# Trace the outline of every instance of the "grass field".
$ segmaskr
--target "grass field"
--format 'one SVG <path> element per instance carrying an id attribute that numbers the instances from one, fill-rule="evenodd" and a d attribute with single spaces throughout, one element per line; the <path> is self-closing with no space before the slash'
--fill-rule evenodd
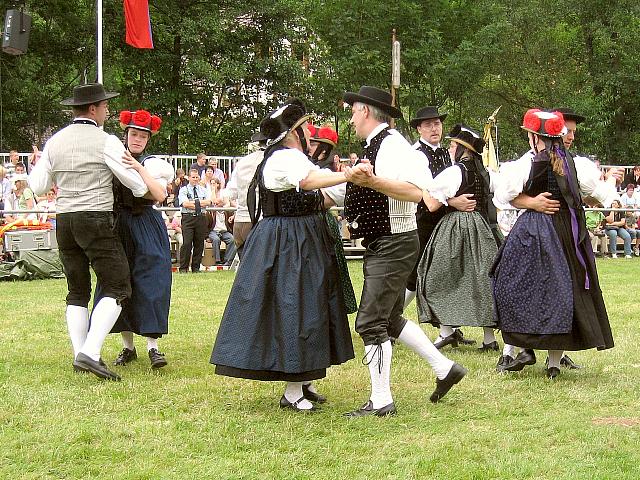
<path id="1" fill-rule="evenodd" d="M 330 400 L 320 412 L 305 416 L 277 408 L 284 384 L 245 381 L 216 376 L 208 361 L 218 325 L 233 279 L 232 271 L 175 276 L 169 335 L 160 341 L 170 365 L 158 372 L 150 370 L 147 356 L 125 367 L 116 368 L 123 378 L 121 383 L 100 382 L 95 376 L 74 374 L 71 367 L 72 356 L 64 319 L 65 280 L 0 283 L 0 479 L 203 479 L 640 479 L 640 373 L 638 313 L 640 259 L 599 260 L 598 266 L 616 342 L 612 350 L 577 352 L 571 358 L 587 367 L 579 371 L 564 371 L 554 383 L 545 378 L 542 351 L 537 364 L 519 373 L 500 375 L 494 372 L 497 355 L 478 354 L 473 346 L 445 350 L 447 355 L 469 368 L 469 375 L 438 405 L 427 401 L 436 381 L 428 365 L 401 345 L 394 350 L 392 384 L 398 415 L 394 417 L 347 420 L 341 415 L 368 399 L 369 383 L 367 370 L 360 362 L 363 344 L 354 334 L 357 359 L 335 368 L 317 386 Z M 102 350 L 105 361 L 111 363 L 121 348 L 118 336 L 111 335 Z M 349 263 L 357 292 L 362 286 L 361 263 Z M 465 329 L 466 335 L 481 341 L 480 329 Z M 136 337 L 139 354 L 145 352 L 145 344 Z M 433 339 L 436 330 L 428 327 L 428 333 Z"/>

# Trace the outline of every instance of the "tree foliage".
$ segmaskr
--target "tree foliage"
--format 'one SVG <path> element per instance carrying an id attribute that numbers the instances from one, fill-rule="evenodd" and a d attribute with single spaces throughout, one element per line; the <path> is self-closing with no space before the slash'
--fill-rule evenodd
<path id="1" fill-rule="evenodd" d="M 115 132 L 118 109 L 146 108 L 164 117 L 163 130 L 154 140 L 154 150 L 171 153 L 194 153 L 201 150 L 218 154 L 239 154 L 264 115 L 288 96 L 300 96 L 323 122 L 337 123 L 341 136 L 341 154 L 358 148 L 357 139 L 348 124 L 349 112 L 342 109 L 342 94 L 366 84 L 390 89 L 391 31 L 395 28 L 402 45 L 402 84 L 396 95 L 404 117 L 397 126 L 410 137 L 408 122 L 418 108 L 431 103 L 448 112 L 447 127 L 458 121 L 480 129 L 487 116 L 500 104 L 499 122 L 501 159 L 514 158 L 527 147 L 518 125 L 526 108 L 571 106 L 587 117 L 575 142 L 580 150 L 598 155 L 607 163 L 637 163 L 632 153 L 640 147 L 638 76 L 640 33 L 640 7 L 633 0 L 570 2 L 566 0 L 451 0 L 382 2 L 378 0 L 277 0 L 259 3 L 234 0 L 149 0 L 155 49 L 137 50 L 125 44 L 122 2 L 104 0 L 104 83 L 122 94 L 110 103 L 114 118 L 106 127 Z M 0 54 L 3 141 L 0 148 L 28 150 L 32 143 L 42 144 L 51 132 L 68 122 L 68 113 L 61 110 L 59 100 L 70 95 L 73 84 L 95 80 L 94 2 L 87 0 L 49 0 L 27 4 L 33 23 L 28 54 L 18 57 Z"/>

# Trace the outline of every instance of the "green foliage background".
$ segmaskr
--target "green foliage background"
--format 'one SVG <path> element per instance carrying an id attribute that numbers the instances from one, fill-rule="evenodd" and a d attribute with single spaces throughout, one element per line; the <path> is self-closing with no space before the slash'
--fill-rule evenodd
<path id="1" fill-rule="evenodd" d="M 526 148 L 519 126 L 526 108 L 570 106 L 589 118 L 582 126 L 575 146 L 584 153 L 597 154 L 605 163 L 637 164 L 633 153 L 640 148 L 638 77 L 640 33 L 640 4 L 631 0 L 571 2 L 567 0 L 451 0 L 382 2 L 378 0 L 274 0 L 266 2 L 179 0 L 149 0 L 155 49 L 138 51 L 124 43 L 124 19 L 122 1 L 104 0 L 104 84 L 122 95 L 110 103 L 113 117 L 107 128 L 115 131 L 119 109 L 144 107 L 164 117 L 163 129 L 153 148 L 158 153 L 194 153 L 203 149 L 212 154 L 240 154 L 264 114 L 289 95 L 302 97 L 322 121 L 337 124 L 341 135 L 341 155 L 359 148 L 340 100 L 343 92 L 367 84 L 387 89 L 390 85 L 391 30 L 395 28 L 402 45 L 402 83 L 397 96 L 405 118 L 397 126 L 411 136 L 407 122 L 419 107 L 434 103 L 449 113 L 446 128 L 459 120 L 477 128 L 497 106 L 503 105 L 499 115 L 501 160 L 513 158 Z M 60 110 L 59 101 L 70 95 L 73 84 L 95 80 L 95 45 L 94 2 L 87 0 L 49 0 L 26 3 L 33 22 L 28 54 L 17 57 L 0 54 L 3 136 L 0 151 L 15 148 L 28 152 L 32 143 L 42 145 L 51 133 L 68 121 L 69 114 Z M 14 5 L 10 1 L 0 0 L 0 12 Z"/>

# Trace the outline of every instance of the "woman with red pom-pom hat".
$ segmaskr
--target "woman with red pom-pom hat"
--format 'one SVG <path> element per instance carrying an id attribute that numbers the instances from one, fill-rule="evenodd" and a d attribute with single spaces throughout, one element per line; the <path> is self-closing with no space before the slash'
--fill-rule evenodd
<path id="1" fill-rule="evenodd" d="M 550 352 L 546 375 L 552 380 L 559 374 L 560 361 L 564 350 L 605 349 L 613 347 L 612 335 L 586 227 L 582 196 L 588 194 L 608 206 L 617 195 L 613 176 L 606 182 L 600 181 L 600 172 L 593 164 L 576 161 L 564 147 L 562 136 L 567 132 L 562 113 L 530 109 L 525 114 L 521 128 L 527 132 L 531 150 L 518 160 L 501 167 L 501 180 L 495 195 L 498 202 L 527 210 L 518 218 L 497 256 L 492 271 L 494 301 L 498 324 L 506 344 L 522 347 L 522 351 L 515 357 L 503 353 L 498 364 L 497 371 L 518 371 L 537 362 L 533 349 L 546 349 Z"/>
<path id="2" fill-rule="evenodd" d="M 163 159 L 143 154 L 151 137 L 158 133 L 162 122 L 160 118 L 143 109 L 132 112 L 127 110 L 120 112 L 120 125 L 124 130 L 124 143 L 129 155 L 123 162 L 139 173 L 147 185 L 149 192 L 144 198 L 135 198 L 130 190 L 114 179 L 114 210 L 118 234 L 121 240 L 129 263 L 132 291 L 131 299 L 125 305 L 111 333 L 121 333 L 124 347 L 113 364 L 121 367 L 138 357 L 133 340 L 133 333 L 146 337 L 147 349 L 152 368 L 159 368 L 168 364 L 163 354 L 158 351 L 158 338 L 167 333 L 171 290 L 171 259 L 166 227 L 161 215 L 153 206 L 157 202 L 162 202 L 167 195 L 166 186 L 174 177 L 173 167 Z M 96 298 L 100 297 L 101 289 L 98 284 Z"/>

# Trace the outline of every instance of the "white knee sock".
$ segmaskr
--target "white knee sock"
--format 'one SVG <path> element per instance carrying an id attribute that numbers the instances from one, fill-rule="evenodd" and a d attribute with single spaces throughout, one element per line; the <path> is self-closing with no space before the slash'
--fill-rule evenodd
<path id="1" fill-rule="evenodd" d="M 416 291 L 412 291 L 407 289 L 406 288 L 405 293 L 404 309 L 406 309 L 411 302 L 413 301 L 416 296 Z"/>
<path id="2" fill-rule="evenodd" d="M 80 351 L 95 360 L 99 360 L 102 346 L 106 338 L 117 319 L 122 309 L 115 299 L 110 297 L 103 297 L 93 309 L 91 317 L 91 325 L 85 341 Z"/>
<path id="3" fill-rule="evenodd" d="M 313 393 L 318 393 L 317 389 L 315 387 L 311 381 L 307 381 L 303 382 L 303 385 L 306 386 L 309 391 Z"/>
<path id="4" fill-rule="evenodd" d="M 313 404 L 309 401 L 303 398 L 302 385 L 304 384 L 301 382 L 287 382 L 285 391 L 283 396 L 290 402 L 295 402 L 300 400 L 297 406 L 299 409 L 303 409 L 307 410 L 312 408 Z"/>
<path id="5" fill-rule="evenodd" d="M 446 377 L 454 363 L 454 362 L 448 359 L 437 349 L 418 325 L 410 321 L 408 321 L 397 339 L 405 344 L 430 364 L 436 374 L 437 378 L 442 379 Z"/>
<path id="6" fill-rule="evenodd" d="M 453 334 L 454 333 L 454 329 L 453 328 L 449 326 L 441 325 L 439 334 L 441 338 L 445 338 Z"/>
<path id="7" fill-rule="evenodd" d="M 370 399 L 373 404 L 373 409 L 381 408 L 393 402 L 390 387 L 390 375 L 392 355 L 392 346 L 389 340 L 378 345 L 374 344 L 365 346 L 365 357 L 369 370 L 371 382 L 371 394 Z"/>
<path id="8" fill-rule="evenodd" d="M 134 351 L 135 347 L 133 339 L 133 332 L 129 331 L 124 331 L 120 333 L 123 341 L 123 346 L 128 349 Z"/>
<path id="9" fill-rule="evenodd" d="M 86 339 L 88 331 L 88 308 L 74 305 L 68 305 L 66 309 L 66 320 L 69 334 L 74 352 L 74 358 L 78 354 Z"/>
<path id="10" fill-rule="evenodd" d="M 158 350 L 158 339 L 156 338 L 146 337 L 147 343 L 147 350 L 150 351 L 151 349 L 155 349 Z"/>
<path id="11" fill-rule="evenodd" d="M 493 328 L 489 327 L 483 327 L 483 332 L 484 336 L 483 343 L 485 344 L 489 344 L 495 341 L 496 341 L 496 339 Z"/>
<path id="12" fill-rule="evenodd" d="M 559 368 L 560 366 L 560 361 L 563 355 L 563 351 L 559 350 L 548 350 L 548 356 L 549 360 L 548 363 L 548 367 L 555 367 Z"/>
<path id="13" fill-rule="evenodd" d="M 504 345 L 502 354 L 505 356 L 509 356 L 513 358 L 515 358 L 516 354 L 516 347 L 512 345 L 505 343 Z"/>

